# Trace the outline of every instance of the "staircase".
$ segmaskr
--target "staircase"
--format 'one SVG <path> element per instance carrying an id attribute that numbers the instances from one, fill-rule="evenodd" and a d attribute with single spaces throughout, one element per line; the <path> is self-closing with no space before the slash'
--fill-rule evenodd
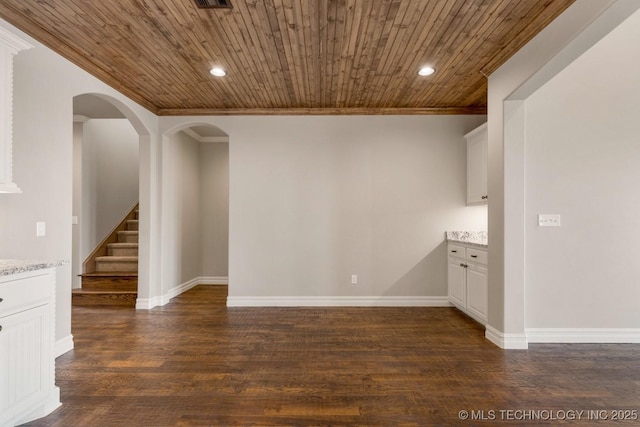
<path id="1" fill-rule="evenodd" d="M 123 220 L 86 260 L 83 266 L 82 288 L 72 290 L 72 306 L 80 306 L 135 307 L 137 295 L 138 271 L 138 235 L 139 229 L 137 204 Z"/>

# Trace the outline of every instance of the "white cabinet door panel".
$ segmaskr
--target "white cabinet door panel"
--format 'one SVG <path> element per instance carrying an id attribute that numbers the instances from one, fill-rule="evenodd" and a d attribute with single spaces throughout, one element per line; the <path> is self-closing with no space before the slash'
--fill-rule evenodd
<path id="1" fill-rule="evenodd" d="M 467 143 L 467 204 L 487 204 L 487 174 L 488 152 L 488 145 L 487 130 L 486 123 L 475 130 L 466 135 Z"/>
<path id="2" fill-rule="evenodd" d="M 21 407 L 31 400 L 41 398 L 41 394 L 45 393 L 46 383 L 47 353 L 43 348 L 46 342 L 43 338 L 48 338 L 47 330 L 49 326 L 49 307 L 45 305 L 0 318 L 0 325 L 2 329 L 0 333 L 0 412 L 10 415 L 13 411 L 13 407 Z"/>
<path id="3" fill-rule="evenodd" d="M 473 314 L 486 322 L 487 318 L 488 304 L 488 272 L 487 268 L 480 266 L 469 264 L 467 270 L 467 309 Z"/>
<path id="4" fill-rule="evenodd" d="M 465 280 L 466 272 L 465 267 L 461 265 L 463 261 L 450 257 L 448 264 L 448 278 L 449 298 L 451 302 L 464 308 L 466 304 L 466 278 Z"/>

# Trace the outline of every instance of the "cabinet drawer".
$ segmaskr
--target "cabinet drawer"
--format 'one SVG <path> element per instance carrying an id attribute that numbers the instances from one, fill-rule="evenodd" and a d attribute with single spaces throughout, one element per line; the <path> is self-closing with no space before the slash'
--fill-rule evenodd
<path id="1" fill-rule="evenodd" d="M 476 249 L 467 247 L 466 250 L 466 258 L 468 261 L 475 262 L 480 264 L 487 265 L 488 261 L 488 255 L 486 251 Z"/>
<path id="2" fill-rule="evenodd" d="M 456 245 L 450 245 L 452 244 L 448 245 L 448 255 L 461 258 L 465 258 L 465 247 Z"/>
<path id="3" fill-rule="evenodd" d="M 50 300 L 53 289 L 51 275 L 46 274 L 32 277 L 27 277 L 0 283 L 0 297 L 2 300 L 0 303 L 0 317 L 19 310 L 37 305 L 40 303 L 45 303 Z"/>

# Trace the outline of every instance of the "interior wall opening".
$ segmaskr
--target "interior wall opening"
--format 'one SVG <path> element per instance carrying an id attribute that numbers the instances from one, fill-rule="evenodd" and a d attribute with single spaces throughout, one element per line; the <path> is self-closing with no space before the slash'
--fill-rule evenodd
<path id="1" fill-rule="evenodd" d="M 162 162 L 163 178 L 163 229 L 162 236 L 163 260 L 162 264 L 163 294 L 170 298 L 196 285 L 228 285 L 229 183 L 229 137 L 224 131 L 212 125 L 202 124 L 192 124 L 167 134 L 164 139 Z"/>

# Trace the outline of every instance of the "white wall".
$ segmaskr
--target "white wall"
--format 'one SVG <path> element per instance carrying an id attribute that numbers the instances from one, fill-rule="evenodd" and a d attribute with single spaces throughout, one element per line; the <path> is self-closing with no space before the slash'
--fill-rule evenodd
<path id="1" fill-rule="evenodd" d="M 30 42 L 35 48 L 20 52 L 14 59 L 14 180 L 22 190 L 22 194 L 0 194 L 0 258 L 72 260 L 72 241 L 71 218 L 72 214 L 73 122 L 72 100 L 74 96 L 85 93 L 107 94 L 134 118 L 139 130 L 148 129 L 145 144 L 145 187 L 150 188 L 155 181 L 154 148 L 150 141 L 155 139 L 157 117 L 7 23 L 0 19 L 0 25 Z M 71 343 L 71 266 L 68 264 L 57 269 L 56 312 L 56 338 L 58 342 Z M 47 235 L 41 238 L 35 236 L 35 221 L 46 221 Z M 145 215 L 152 215 L 149 206 L 156 202 L 150 190 L 145 200 Z M 146 265 L 157 264 L 151 253 L 153 249 L 147 244 Z M 153 279 L 142 277 L 143 282 L 154 283 Z M 152 227 L 154 223 L 149 219 L 146 227 Z M 150 232 L 146 231 L 148 240 Z"/>
<path id="2" fill-rule="evenodd" d="M 231 213 L 230 296 L 258 297 L 263 296 L 446 296 L 446 252 L 443 236 L 444 230 L 484 228 L 486 217 L 469 215 L 482 209 L 465 207 L 465 189 L 466 147 L 463 135 L 477 124 L 478 117 L 284 117 L 249 120 L 243 135 L 231 134 Z M 351 274 L 358 274 L 358 285 L 351 285 Z"/>
<path id="3" fill-rule="evenodd" d="M 486 336 L 503 348 L 527 348 L 530 334 L 527 330 L 527 288 L 526 284 L 529 266 L 525 264 L 529 247 L 527 231 L 530 226 L 530 219 L 527 213 L 526 172 L 527 105 L 529 97 L 639 9 L 640 3 L 634 0 L 581 0 L 570 7 L 489 77 L 488 105 L 489 111 L 489 242 L 489 319 Z M 536 341 L 545 341 L 548 337 L 537 336 Z M 563 307 L 569 317 L 572 310 L 568 307 Z M 602 339 L 593 335 L 593 342 Z M 584 91 L 591 89 L 587 87 L 579 89 Z M 565 109 L 560 115 L 567 114 Z"/>
<path id="4" fill-rule="evenodd" d="M 178 132 L 171 137 L 164 147 L 163 156 L 163 175 L 170 178 L 163 181 L 163 204 L 166 221 L 163 230 L 163 251 L 162 276 L 164 293 L 183 284 L 201 276 L 202 244 L 202 236 L 200 230 L 201 217 L 200 184 L 199 142 L 182 132 Z"/>
<path id="5" fill-rule="evenodd" d="M 75 116 L 73 126 L 73 145 L 72 149 L 73 153 L 72 166 L 73 170 L 72 175 L 73 184 L 72 185 L 72 215 L 78 219 L 82 211 L 82 158 L 83 134 L 84 122 L 88 119 L 85 117 Z M 76 289 L 81 287 L 82 283 L 80 275 L 82 272 L 82 266 L 84 259 L 81 252 L 81 234 L 80 223 L 72 224 L 72 255 L 71 264 L 72 288 Z"/>
<path id="6" fill-rule="evenodd" d="M 628 19 L 529 98 L 526 103 L 526 235 L 527 239 L 526 310 L 527 328 L 640 328 L 640 245 L 640 148 L 640 57 L 638 53 L 640 38 L 640 11 Z M 536 216 L 540 213 L 562 214 L 562 226 L 558 228 L 537 228 Z"/>
<path id="7" fill-rule="evenodd" d="M 482 116 L 382 117 L 346 117 L 236 117 L 198 118 L 198 122 L 210 123 L 225 131 L 230 137 L 230 165 L 229 293 L 231 297 L 385 296 L 446 296 L 446 253 L 444 231 L 454 229 L 486 229 L 486 207 L 465 207 L 466 144 L 463 135 L 484 121 Z M 161 131 L 191 122 L 193 118 L 161 117 Z M 359 275 L 359 285 L 350 285 L 351 274 Z"/>
<path id="8" fill-rule="evenodd" d="M 83 175 L 82 186 L 82 210 L 79 218 L 81 229 L 81 256 L 83 261 L 113 229 L 138 201 L 139 173 L 139 136 L 127 119 L 90 119 L 83 125 L 82 170 Z"/>
<path id="9" fill-rule="evenodd" d="M 228 276 L 229 199 L 229 142 L 200 142 L 200 192 L 201 214 L 202 258 L 202 276 L 207 277 L 223 278 Z"/>

